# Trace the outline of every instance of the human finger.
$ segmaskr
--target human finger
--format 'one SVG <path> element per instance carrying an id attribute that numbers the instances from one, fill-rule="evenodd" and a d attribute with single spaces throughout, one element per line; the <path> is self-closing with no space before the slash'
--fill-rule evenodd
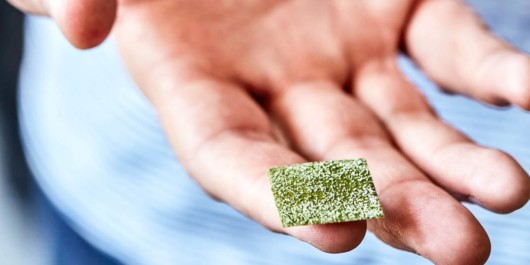
<path id="1" fill-rule="evenodd" d="M 375 116 L 363 104 L 344 92 L 335 83 L 317 82 L 297 85 L 288 89 L 274 100 L 270 108 L 288 134 L 293 145 L 303 154 L 312 160 L 348 159 L 362 157 L 367 159 L 385 214 L 385 218 L 368 221 L 369 228 L 383 241 L 395 247 L 418 253 L 438 264 L 475 264 L 483 262 L 487 259 L 490 249 L 489 239 L 483 228 L 469 211 L 447 193 L 429 181 L 427 177 L 404 157 L 392 144 L 388 135 Z"/>
<path id="2" fill-rule="evenodd" d="M 462 134 L 440 120 L 430 109 L 427 103 L 417 88 L 403 76 L 395 61 L 384 63 L 366 70 L 358 76 L 355 93 L 366 105 L 370 107 L 385 124 L 399 148 L 436 183 L 459 198 L 476 203 L 495 212 L 504 213 L 510 212 L 520 208 L 526 204 L 530 196 L 530 179 L 526 173 L 512 157 L 501 151 L 478 146 Z"/>
<path id="3" fill-rule="evenodd" d="M 157 92 L 150 91 L 150 95 L 159 113 L 167 134 L 180 160 L 191 175 L 208 194 L 226 203 L 273 231 L 289 234 L 326 252 L 343 252 L 355 248 L 362 240 L 366 231 L 366 222 L 355 222 L 283 228 L 280 221 L 267 175 L 268 169 L 275 166 L 305 162 L 304 158 L 276 141 L 268 117 L 246 92 L 235 85 L 206 78 L 193 78 L 195 80 L 162 82 L 150 80 L 149 84 L 157 88 Z M 166 87 L 167 84 L 175 84 L 170 88 Z"/>
<path id="4" fill-rule="evenodd" d="M 480 19 L 463 1 L 446 0 L 438 1 L 420 1 L 415 10 L 405 34 L 405 46 L 408 53 L 432 79 L 449 91 L 465 94 L 488 103 L 498 105 L 513 104 L 525 109 L 530 109 L 530 57 L 518 51 L 513 47 L 490 32 Z"/>
<path id="5" fill-rule="evenodd" d="M 116 16 L 117 8 L 117 0 L 7 0 L 16 7 L 25 12 L 36 14 L 49 16 L 53 18 L 61 29 L 66 37 L 75 47 L 83 49 L 94 47 L 103 41 L 110 32 Z"/>

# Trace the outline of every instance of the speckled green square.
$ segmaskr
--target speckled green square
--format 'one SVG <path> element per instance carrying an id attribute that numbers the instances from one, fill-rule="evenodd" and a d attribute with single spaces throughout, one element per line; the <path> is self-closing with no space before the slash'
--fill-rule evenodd
<path id="1" fill-rule="evenodd" d="M 284 227 L 355 221 L 383 217 L 383 212 L 365 159 L 328 161 L 306 163 L 270 168 L 268 174 L 276 204 Z"/>

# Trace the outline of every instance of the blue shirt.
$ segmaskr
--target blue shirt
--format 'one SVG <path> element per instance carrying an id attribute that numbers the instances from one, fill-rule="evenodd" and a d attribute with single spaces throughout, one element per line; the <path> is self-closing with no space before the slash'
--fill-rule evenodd
<path id="1" fill-rule="evenodd" d="M 191 180 L 176 159 L 163 133 L 152 106 L 141 93 L 123 67 L 112 39 L 95 49 L 81 52 L 71 47 L 51 21 L 43 18 L 29 17 L 26 21 L 26 35 L 25 54 L 21 76 L 21 117 L 26 151 L 37 180 L 47 195 L 77 232 L 99 249 L 127 264 L 396 264 L 430 264 L 426 259 L 386 246 L 369 233 L 357 250 L 337 255 L 325 254 L 304 243 L 290 237 L 272 233 L 223 204 L 213 201 Z M 514 108 L 500 110 L 488 107 L 463 97 L 443 94 L 405 58 L 400 58 L 402 69 L 423 91 L 442 118 L 481 144 L 502 149 L 514 156 L 526 170 L 530 172 L 530 114 Z M 497 215 L 472 205 L 467 205 L 491 236 L 492 246 L 491 264 L 530 264 L 530 206 L 508 215 Z M 524 50 L 530 50 L 530 2 L 521 0 L 503 4 L 499 1 L 477 1 L 479 10 L 498 33 Z"/>

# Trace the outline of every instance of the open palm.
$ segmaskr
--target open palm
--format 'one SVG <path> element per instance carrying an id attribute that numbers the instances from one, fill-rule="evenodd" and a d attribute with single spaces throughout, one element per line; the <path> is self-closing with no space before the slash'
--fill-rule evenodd
<path id="1" fill-rule="evenodd" d="M 297 0 L 269 1 L 125 0 L 120 3 L 116 30 L 124 60 L 136 81 L 156 106 L 169 138 L 180 160 L 197 182 L 213 197 L 225 202 L 273 231 L 287 233 L 328 252 L 340 252 L 352 249 L 362 240 L 367 226 L 383 241 L 395 247 L 416 252 L 438 264 L 468 264 L 483 263 L 490 253 L 489 238 L 477 220 L 458 200 L 470 200 L 496 212 L 510 212 L 524 205 L 529 199 L 530 179 L 514 160 L 502 152 L 479 147 L 437 118 L 419 92 L 400 72 L 396 60 L 398 53 L 404 51 L 434 80 L 447 90 L 465 94 L 493 104 L 513 103 L 525 108 L 530 108 L 530 60 L 491 35 L 462 3 L 452 0 L 428 1 L 323 1 Z M 273 166 L 317 160 L 347 159 L 367 157 L 385 213 L 385 218 L 371 221 L 288 228 L 282 228 L 266 175 L 267 169 Z"/>

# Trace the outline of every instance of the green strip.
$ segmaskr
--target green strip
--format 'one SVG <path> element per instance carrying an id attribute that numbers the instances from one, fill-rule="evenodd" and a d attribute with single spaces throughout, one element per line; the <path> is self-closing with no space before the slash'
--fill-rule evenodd
<path id="1" fill-rule="evenodd" d="M 282 223 L 284 227 L 355 221 L 383 217 L 383 212 L 365 159 L 328 161 L 298 164 L 272 168 L 267 172 L 272 186 L 272 190 Z"/>

